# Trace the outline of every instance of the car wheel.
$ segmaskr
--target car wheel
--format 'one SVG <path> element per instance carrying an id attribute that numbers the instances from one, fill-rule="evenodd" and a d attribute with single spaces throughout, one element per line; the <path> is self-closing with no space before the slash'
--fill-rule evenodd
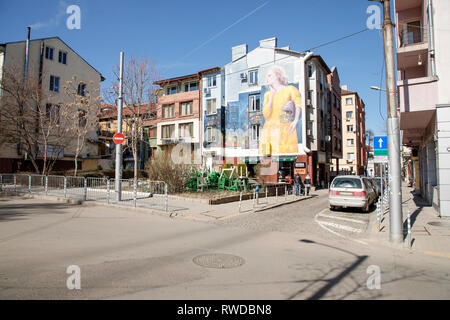
<path id="1" fill-rule="evenodd" d="M 369 202 L 365 203 L 367 204 L 362 208 L 362 210 L 364 213 L 368 213 L 370 208 Z"/>
<path id="2" fill-rule="evenodd" d="M 330 206 L 330 211 L 335 211 L 336 209 L 336 207 L 334 206 Z"/>

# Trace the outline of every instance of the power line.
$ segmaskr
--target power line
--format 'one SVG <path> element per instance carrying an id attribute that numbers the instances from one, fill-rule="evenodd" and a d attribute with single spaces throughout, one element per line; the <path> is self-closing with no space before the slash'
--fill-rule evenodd
<path id="1" fill-rule="evenodd" d="M 367 31 L 371 29 L 367 28 L 366 28 L 364 29 L 359 31 L 345 36 L 339 38 L 325 43 L 319 45 L 315 47 L 311 48 L 305 51 L 311 51 L 318 48 L 329 45 L 334 43 L 351 37 L 356 35 Z"/>

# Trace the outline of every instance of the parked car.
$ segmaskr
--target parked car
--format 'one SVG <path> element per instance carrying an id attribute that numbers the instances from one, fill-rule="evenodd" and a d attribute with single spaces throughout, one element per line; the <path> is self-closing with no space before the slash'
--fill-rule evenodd
<path id="1" fill-rule="evenodd" d="M 374 178 L 368 178 L 376 194 L 376 200 L 377 202 L 378 198 L 381 194 L 381 190 L 377 183 L 376 179 Z"/>
<path id="2" fill-rule="evenodd" d="M 337 176 L 331 183 L 329 191 L 329 204 L 331 210 L 335 210 L 340 207 L 345 208 L 350 207 L 361 208 L 364 212 L 368 212 L 371 206 L 376 200 L 377 195 L 371 183 L 367 177 L 347 175 L 343 175 L 341 176 Z"/>
<path id="3" fill-rule="evenodd" d="M 381 194 L 382 189 L 384 191 L 386 187 L 386 183 L 384 178 L 382 179 L 381 177 L 377 177 L 376 179 L 375 177 L 375 180 L 380 191 L 380 196 Z"/>

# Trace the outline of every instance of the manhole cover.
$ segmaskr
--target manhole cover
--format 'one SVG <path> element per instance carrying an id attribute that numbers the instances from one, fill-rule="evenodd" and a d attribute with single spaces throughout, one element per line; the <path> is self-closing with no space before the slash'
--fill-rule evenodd
<path id="1" fill-rule="evenodd" d="M 450 227 L 450 222 L 444 221 L 440 221 L 436 222 L 429 222 L 428 224 L 432 226 L 443 227 Z"/>
<path id="2" fill-rule="evenodd" d="M 198 265 L 205 267 L 212 268 L 217 268 L 221 269 L 226 268 L 233 268 L 238 267 L 244 264 L 245 260 L 239 256 L 228 254 L 205 254 L 194 257 L 193 262 Z"/>

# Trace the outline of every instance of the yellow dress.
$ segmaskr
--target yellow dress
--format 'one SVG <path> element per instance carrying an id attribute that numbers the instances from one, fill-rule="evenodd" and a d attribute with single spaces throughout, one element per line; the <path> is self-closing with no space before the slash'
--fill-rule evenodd
<path id="1" fill-rule="evenodd" d="M 279 92 L 274 94 L 272 101 L 272 106 L 271 111 L 268 105 L 272 93 L 269 91 L 264 94 L 263 114 L 265 121 L 262 131 L 259 147 L 259 151 L 261 155 L 294 154 L 298 154 L 298 144 L 297 131 L 295 130 L 290 134 L 288 133 L 291 122 L 283 122 L 283 116 L 284 112 L 282 109 L 287 102 L 291 100 L 294 102 L 296 108 L 301 108 L 301 96 L 299 90 L 291 85 L 286 86 Z M 298 120 L 301 121 L 301 115 Z"/>

